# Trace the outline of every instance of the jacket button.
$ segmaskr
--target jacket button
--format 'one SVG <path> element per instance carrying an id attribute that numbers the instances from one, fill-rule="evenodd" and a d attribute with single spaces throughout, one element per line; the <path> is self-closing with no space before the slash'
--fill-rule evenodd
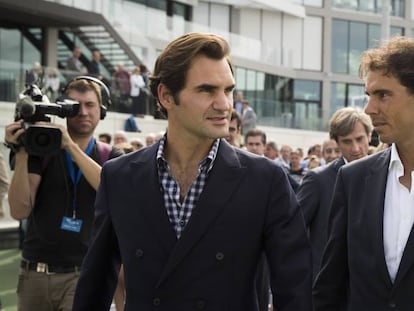
<path id="1" fill-rule="evenodd" d="M 198 300 L 195 303 L 195 307 L 198 309 L 204 309 L 206 307 L 206 303 L 205 300 L 200 300 L 202 299 Z"/>
<path id="2" fill-rule="evenodd" d="M 161 302 L 160 298 L 157 297 L 153 299 L 153 305 L 155 306 L 159 306 Z"/>
<path id="3" fill-rule="evenodd" d="M 143 250 L 141 249 L 137 249 L 135 253 L 135 256 L 138 258 L 142 258 L 144 254 Z"/>
<path id="4" fill-rule="evenodd" d="M 396 308 L 396 303 L 394 302 L 390 302 L 389 305 L 390 308 Z"/>
<path id="5" fill-rule="evenodd" d="M 216 259 L 220 261 L 224 259 L 224 254 L 221 252 L 217 252 L 215 258 L 216 256 Z"/>

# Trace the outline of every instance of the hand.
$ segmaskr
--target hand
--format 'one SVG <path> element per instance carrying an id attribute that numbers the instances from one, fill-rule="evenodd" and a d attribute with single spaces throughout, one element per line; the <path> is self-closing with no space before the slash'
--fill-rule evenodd
<path id="1" fill-rule="evenodd" d="M 37 122 L 34 124 L 41 126 L 56 128 L 60 130 L 62 134 L 61 143 L 61 148 L 67 150 L 69 147 L 69 145 L 74 144 L 74 143 L 67 130 L 65 126 L 61 124 L 45 122 Z"/>
<path id="2" fill-rule="evenodd" d="M 54 127 L 59 128 L 62 134 L 61 144 L 61 148 L 67 150 L 69 147 L 69 145 L 74 144 L 74 143 L 68 132 L 66 127 L 60 124 L 50 123 L 45 123 L 47 124 Z"/>
<path id="3" fill-rule="evenodd" d="M 25 130 L 23 125 L 24 121 L 23 120 L 19 120 L 17 121 L 12 123 L 6 126 L 5 131 L 5 137 L 4 139 L 7 144 L 10 144 L 19 145 L 19 137 L 23 134 Z"/>

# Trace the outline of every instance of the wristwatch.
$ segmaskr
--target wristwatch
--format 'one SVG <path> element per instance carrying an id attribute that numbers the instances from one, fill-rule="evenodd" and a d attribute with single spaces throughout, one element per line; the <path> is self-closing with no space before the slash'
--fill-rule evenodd
<path id="1" fill-rule="evenodd" d="M 18 144 L 12 143 L 5 141 L 4 144 L 7 148 L 9 148 L 12 152 L 17 153 L 22 145 L 21 143 Z"/>

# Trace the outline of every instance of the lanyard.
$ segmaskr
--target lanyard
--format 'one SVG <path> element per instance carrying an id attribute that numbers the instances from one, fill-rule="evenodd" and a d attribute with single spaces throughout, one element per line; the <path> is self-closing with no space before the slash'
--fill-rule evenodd
<path id="1" fill-rule="evenodd" d="M 66 152 L 66 159 L 72 183 L 73 183 L 74 188 L 73 205 L 72 203 L 73 213 L 73 219 L 77 218 L 76 217 L 77 201 L 77 187 L 82 175 L 82 172 L 79 168 L 75 177 L 75 171 L 72 159 L 70 154 L 67 150 Z M 95 141 L 92 137 L 85 151 L 85 153 L 89 156 L 91 152 Z"/>

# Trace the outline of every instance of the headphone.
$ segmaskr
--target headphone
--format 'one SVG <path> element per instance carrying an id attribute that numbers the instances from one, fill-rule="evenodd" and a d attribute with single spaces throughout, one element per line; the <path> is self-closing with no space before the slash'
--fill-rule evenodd
<path id="1" fill-rule="evenodd" d="M 100 88 L 101 97 L 100 114 L 100 118 L 102 121 L 105 117 L 107 113 L 107 107 L 108 107 L 112 104 L 111 101 L 111 97 L 110 92 L 108 88 L 102 81 L 97 78 L 90 76 L 82 75 L 74 78 L 70 80 L 62 90 L 62 93 L 65 94 L 69 85 L 73 82 L 79 80 L 85 80 L 96 83 Z"/>

